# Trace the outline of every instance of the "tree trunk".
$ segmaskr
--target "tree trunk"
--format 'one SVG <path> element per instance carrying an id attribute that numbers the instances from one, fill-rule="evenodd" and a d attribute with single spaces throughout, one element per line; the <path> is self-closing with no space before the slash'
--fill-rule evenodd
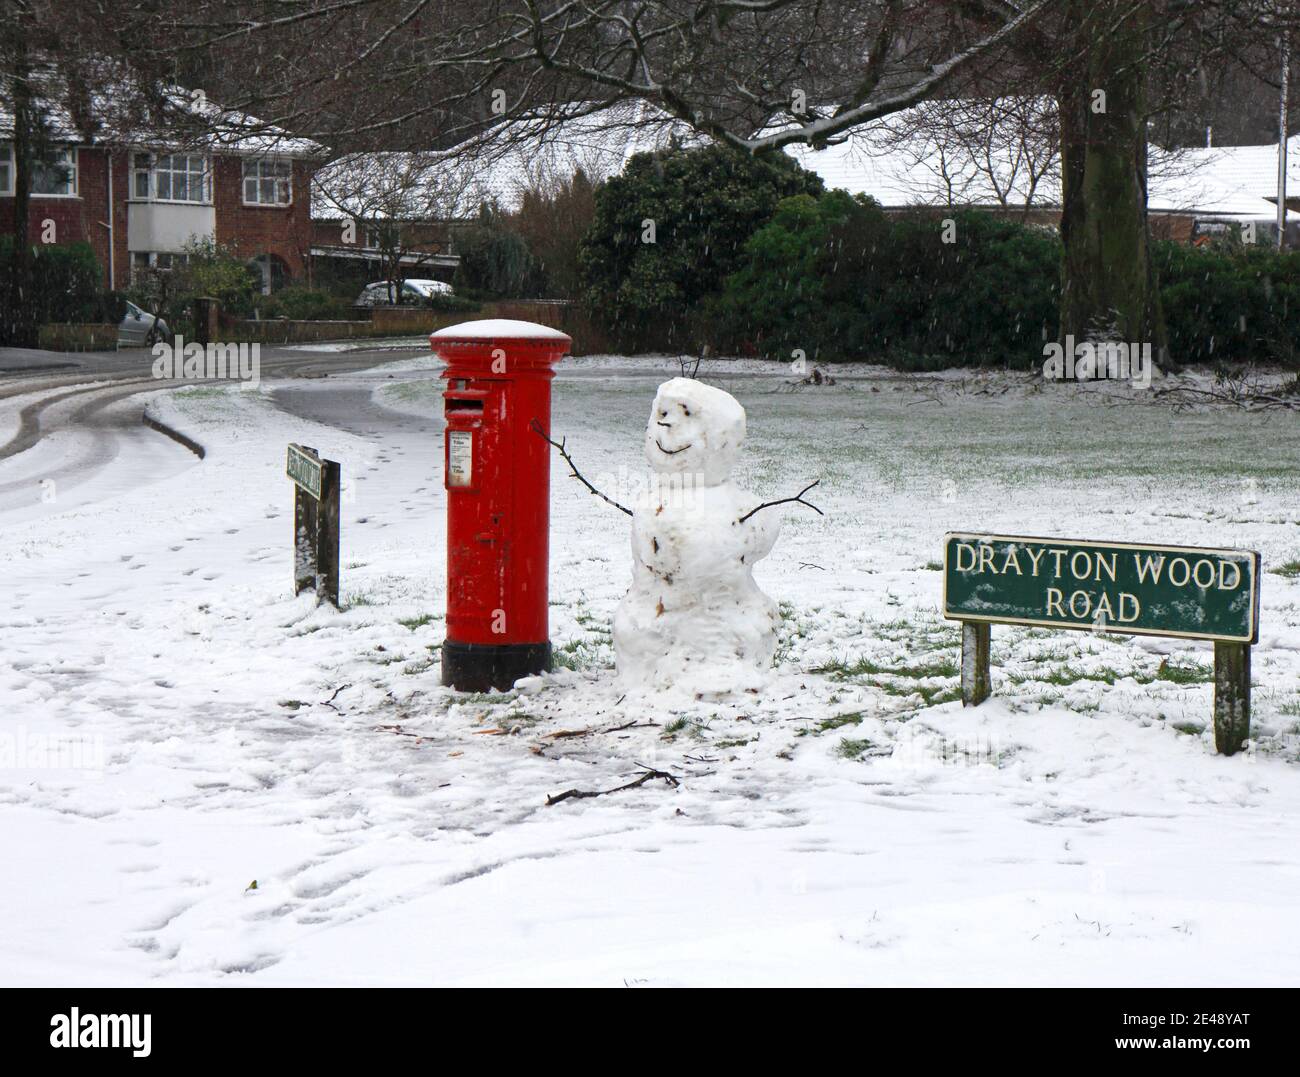
<path id="1" fill-rule="evenodd" d="M 27 37 L 29 12 L 25 4 L 19 4 L 7 27 L 11 99 L 13 106 L 13 145 L 15 166 L 12 233 L 13 247 L 12 273 L 3 297 L 3 315 L 0 319 L 0 342 L 10 346 L 36 348 L 39 342 L 39 329 L 35 315 L 33 261 L 28 224 L 33 165 L 35 156 L 35 107 L 32 99 Z"/>
<path id="2" fill-rule="evenodd" d="M 1147 136 L 1145 114 L 1145 66 L 1141 59 L 1147 35 L 1143 17 L 1136 14 L 1116 28 L 1112 20 L 1119 6 L 1112 0 L 1089 0 L 1071 5 L 1079 15 L 1078 72 L 1058 93 L 1061 130 L 1062 203 L 1061 234 L 1063 249 L 1060 341 L 1110 340 L 1149 344 L 1157 365 L 1168 370 L 1170 362 L 1158 288 L 1150 258 L 1147 212 Z"/>

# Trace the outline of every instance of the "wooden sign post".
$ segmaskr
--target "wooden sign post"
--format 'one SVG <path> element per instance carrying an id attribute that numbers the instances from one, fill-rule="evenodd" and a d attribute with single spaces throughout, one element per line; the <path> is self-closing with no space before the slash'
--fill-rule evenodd
<path id="1" fill-rule="evenodd" d="M 962 622 L 962 703 L 976 706 L 990 696 L 990 647 L 992 623 L 1020 624 L 1112 634 L 1166 636 L 1215 642 L 1214 722 L 1216 749 L 1227 756 L 1240 750 L 1250 735 L 1250 648 L 1258 639 L 1260 557 L 1257 552 L 1180 546 L 1156 546 L 1014 536 L 950 533 L 944 537 L 944 617 Z"/>
<path id="2" fill-rule="evenodd" d="M 294 482 L 295 500 L 294 523 L 294 595 L 310 588 L 315 590 L 318 603 L 328 602 L 339 608 L 340 514 L 340 466 L 337 462 L 321 459 L 315 448 L 289 444 L 285 474 Z"/>

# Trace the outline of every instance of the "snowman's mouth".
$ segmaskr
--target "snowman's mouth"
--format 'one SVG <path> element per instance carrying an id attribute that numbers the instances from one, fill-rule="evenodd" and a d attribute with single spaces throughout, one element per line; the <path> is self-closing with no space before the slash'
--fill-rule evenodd
<path id="1" fill-rule="evenodd" d="M 670 450 L 665 448 L 656 437 L 655 443 L 659 450 L 666 455 L 675 455 L 682 452 L 691 447 L 690 443 L 677 449 Z"/>

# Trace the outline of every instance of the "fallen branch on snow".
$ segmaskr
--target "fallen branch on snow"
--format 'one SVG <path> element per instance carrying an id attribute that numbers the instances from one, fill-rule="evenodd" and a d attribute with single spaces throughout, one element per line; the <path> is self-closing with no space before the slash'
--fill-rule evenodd
<path id="1" fill-rule="evenodd" d="M 545 806 L 552 806 L 568 799 L 588 799 L 636 788 L 652 780 L 659 779 L 665 780 L 671 787 L 677 787 L 680 783 L 679 779 L 669 773 L 646 767 L 638 763 L 646 772 L 640 777 L 624 785 L 611 789 L 594 791 L 571 789 L 547 798 Z"/>

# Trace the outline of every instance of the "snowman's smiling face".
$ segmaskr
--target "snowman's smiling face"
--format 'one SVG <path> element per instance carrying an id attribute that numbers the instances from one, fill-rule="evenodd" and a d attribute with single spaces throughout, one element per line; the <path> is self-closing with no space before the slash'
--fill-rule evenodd
<path id="1" fill-rule="evenodd" d="M 644 435 L 646 460 L 657 473 L 692 474 L 700 485 L 716 485 L 728 479 L 745 434 L 745 416 L 743 408 L 728 393 L 692 379 L 677 378 L 660 385 Z"/>
<path id="2" fill-rule="evenodd" d="M 695 437 L 699 436 L 698 419 L 695 423 L 689 422 L 694 417 L 688 403 L 680 400 L 656 401 L 656 413 L 652 418 L 652 423 L 662 429 L 654 438 L 656 447 L 664 456 L 671 456 L 686 452 L 691 448 Z M 685 443 L 679 443 L 685 438 Z"/>

